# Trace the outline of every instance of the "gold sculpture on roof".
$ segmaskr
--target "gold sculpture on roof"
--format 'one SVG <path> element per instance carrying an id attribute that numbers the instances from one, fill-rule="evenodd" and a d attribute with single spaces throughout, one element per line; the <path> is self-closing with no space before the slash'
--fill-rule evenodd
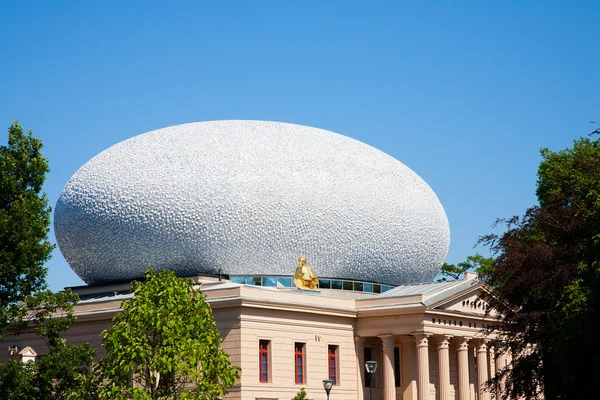
<path id="1" fill-rule="evenodd" d="M 299 264 L 295 271 L 294 278 L 294 282 L 298 290 L 317 290 L 318 278 L 315 272 L 310 266 L 306 264 L 306 259 L 303 257 L 298 258 Z"/>

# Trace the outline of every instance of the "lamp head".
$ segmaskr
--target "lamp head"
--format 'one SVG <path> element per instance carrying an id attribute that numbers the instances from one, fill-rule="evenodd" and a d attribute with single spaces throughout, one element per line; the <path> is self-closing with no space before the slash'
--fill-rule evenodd
<path id="1" fill-rule="evenodd" d="M 368 361 L 366 362 L 365 363 L 365 367 L 368 373 L 375 373 L 377 369 L 377 365 L 378 365 L 376 361 Z"/>
<path id="2" fill-rule="evenodd" d="M 323 380 L 323 386 L 327 394 L 328 396 L 332 388 L 333 384 L 332 380 L 328 380 L 330 379 L 326 380 Z"/>

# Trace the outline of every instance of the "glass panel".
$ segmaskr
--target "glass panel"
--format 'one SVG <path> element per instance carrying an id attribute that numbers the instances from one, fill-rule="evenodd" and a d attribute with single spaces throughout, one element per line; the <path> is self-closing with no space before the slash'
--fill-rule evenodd
<path id="1" fill-rule="evenodd" d="M 231 281 L 236 283 L 243 284 L 245 283 L 245 277 L 241 276 L 232 276 L 234 277 L 230 277 Z"/>
<path id="2" fill-rule="evenodd" d="M 349 281 L 343 281 L 343 290 L 353 290 L 353 282 Z"/>
<path id="3" fill-rule="evenodd" d="M 277 287 L 292 287 L 292 285 L 291 278 L 279 277 L 277 279 Z"/>
<path id="4" fill-rule="evenodd" d="M 363 288 L 364 292 L 371 292 L 369 293 L 373 292 L 373 285 L 368 283 L 365 283 Z"/>
<path id="5" fill-rule="evenodd" d="M 330 280 L 326 280 L 322 279 L 323 280 L 319 280 L 319 288 L 328 289 L 332 288 L 331 287 L 331 282 Z"/>
<path id="6" fill-rule="evenodd" d="M 373 287 L 373 292 L 376 293 L 381 293 L 381 285 L 377 284 L 374 284 Z"/>
<path id="7" fill-rule="evenodd" d="M 363 291 L 363 283 L 361 282 L 354 282 L 354 291 Z"/>
<path id="8" fill-rule="evenodd" d="M 336 289 L 341 290 L 342 288 L 342 281 L 340 280 L 332 280 L 331 283 L 331 287 L 332 289 Z"/>
<path id="9" fill-rule="evenodd" d="M 386 285 L 382 285 L 382 292 L 386 292 L 387 290 L 391 289 L 391 287 Z"/>
<path id="10" fill-rule="evenodd" d="M 276 278 L 272 277 L 262 277 L 262 286 L 275 287 L 276 285 Z"/>
<path id="11" fill-rule="evenodd" d="M 253 285 L 255 284 L 253 278 L 254 277 L 247 276 L 249 277 L 245 277 L 245 283 L 248 284 Z"/>

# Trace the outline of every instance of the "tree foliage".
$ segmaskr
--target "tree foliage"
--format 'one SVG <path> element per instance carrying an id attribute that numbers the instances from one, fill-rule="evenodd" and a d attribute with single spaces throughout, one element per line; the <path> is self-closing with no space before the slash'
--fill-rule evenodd
<path id="1" fill-rule="evenodd" d="M 457 264 L 452 264 L 444 263 L 440 271 L 442 277 L 439 281 L 445 281 L 449 279 L 458 281 L 465 272 L 474 272 L 480 275 L 488 275 L 493 267 L 494 258 L 486 258 L 479 254 L 475 254 L 474 256 L 468 256 L 465 261 Z"/>
<path id="2" fill-rule="evenodd" d="M 144 282 L 133 282 L 134 297 L 122 305 L 123 311 L 115 316 L 112 326 L 103 332 L 103 345 L 108 354 L 100 366 L 108 383 L 103 390 L 103 396 L 113 399 L 217 399 L 227 393 L 227 388 L 233 386 L 239 377 L 239 369 L 231 364 L 228 356 L 221 347 L 221 338 L 209 306 L 200 290 L 194 287 L 193 281 L 176 277 L 172 271 L 164 270 L 157 274 L 148 270 Z"/>
<path id="3" fill-rule="evenodd" d="M 290 400 L 309 400 L 306 392 L 304 388 L 299 389 L 301 390 Z"/>
<path id="4" fill-rule="evenodd" d="M 496 298 L 490 299 L 491 306 L 503 312 L 502 339 L 505 347 L 516 356 L 511 366 L 495 384 L 506 378 L 505 397 L 522 398 L 569 399 L 595 398 L 596 378 L 600 372 L 600 355 L 594 351 L 598 326 L 600 289 L 600 142 L 583 137 L 575 142 L 573 147 L 557 152 L 541 149 L 543 159 L 538 169 L 537 195 L 539 204 L 528 209 L 523 216 L 498 221 L 506 226 L 505 233 L 482 238 L 496 256 L 493 269 L 484 277 L 495 289 Z"/>
<path id="5" fill-rule="evenodd" d="M 53 247 L 48 240 L 51 207 L 48 206 L 46 194 L 41 190 L 48 169 L 48 161 L 41 152 L 42 146 L 40 139 L 33 136 L 31 130 L 26 134 L 16 120 L 8 131 L 8 145 L 0 147 L 0 334 L 6 332 L 10 326 L 23 317 L 21 304 L 32 295 L 46 287 L 46 269 L 43 264 L 50 258 Z"/>
<path id="6" fill-rule="evenodd" d="M 45 262 L 49 259 L 54 246 L 48 241 L 48 237 L 51 209 L 48 205 L 46 194 L 41 190 L 48 170 L 48 161 L 41 152 L 42 144 L 39 138 L 33 136 L 31 131 L 25 134 L 17 121 L 8 128 L 8 144 L 0 147 L 0 339 L 20 333 L 24 330 L 35 333 L 46 342 L 48 353 L 36 364 L 22 364 L 14 360 L 0 364 L 0 399 L 70 399 L 80 392 L 87 378 L 87 368 L 90 364 L 95 352 L 88 346 L 76 346 L 66 343 L 59 335 L 73 323 L 73 306 L 78 297 L 69 291 L 57 293 L 47 290 Z"/>

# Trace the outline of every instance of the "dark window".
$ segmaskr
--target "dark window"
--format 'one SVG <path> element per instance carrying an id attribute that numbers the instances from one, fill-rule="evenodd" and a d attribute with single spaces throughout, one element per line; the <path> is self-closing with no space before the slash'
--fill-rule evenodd
<path id="1" fill-rule="evenodd" d="M 352 291 L 353 289 L 353 282 L 349 281 L 343 281 L 343 290 L 348 290 Z"/>
<path id="2" fill-rule="evenodd" d="M 319 280 L 319 288 L 328 289 L 332 288 L 331 287 L 331 281 L 327 279 L 323 279 Z"/>
<path id="3" fill-rule="evenodd" d="M 395 386 L 400 388 L 401 384 L 401 379 L 400 370 L 401 372 L 400 365 L 400 350 L 397 346 L 394 349 L 394 370 Z"/>
<path id="4" fill-rule="evenodd" d="M 363 291 L 363 283 L 359 282 L 354 282 L 354 291 Z"/>
<path id="5" fill-rule="evenodd" d="M 340 280 L 332 280 L 331 283 L 332 286 L 331 287 L 332 289 L 336 289 L 341 290 L 342 288 L 342 281 Z"/>
<path id="6" fill-rule="evenodd" d="M 328 361 L 329 379 L 332 381 L 333 385 L 337 385 L 339 376 L 338 375 L 338 345 L 328 345 Z"/>
<path id="7" fill-rule="evenodd" d="M 295 343 L 294 351 L 295 367 L 295 384 L 302 384 L 306 383 L 305 376 L 305 343 Z"/>
<path id="8" fill-rule="evenodd" d="M 374 284 L 373 287 L 373 292 L 376 293 L 381 293 L 381 285 L 377 284 Z"/>
<path id="9" fill-rule="evenodd" d="M 269 354 L 270 340 L 259 340 L 259 381 L 263 383 L 269 383 Z"/>

